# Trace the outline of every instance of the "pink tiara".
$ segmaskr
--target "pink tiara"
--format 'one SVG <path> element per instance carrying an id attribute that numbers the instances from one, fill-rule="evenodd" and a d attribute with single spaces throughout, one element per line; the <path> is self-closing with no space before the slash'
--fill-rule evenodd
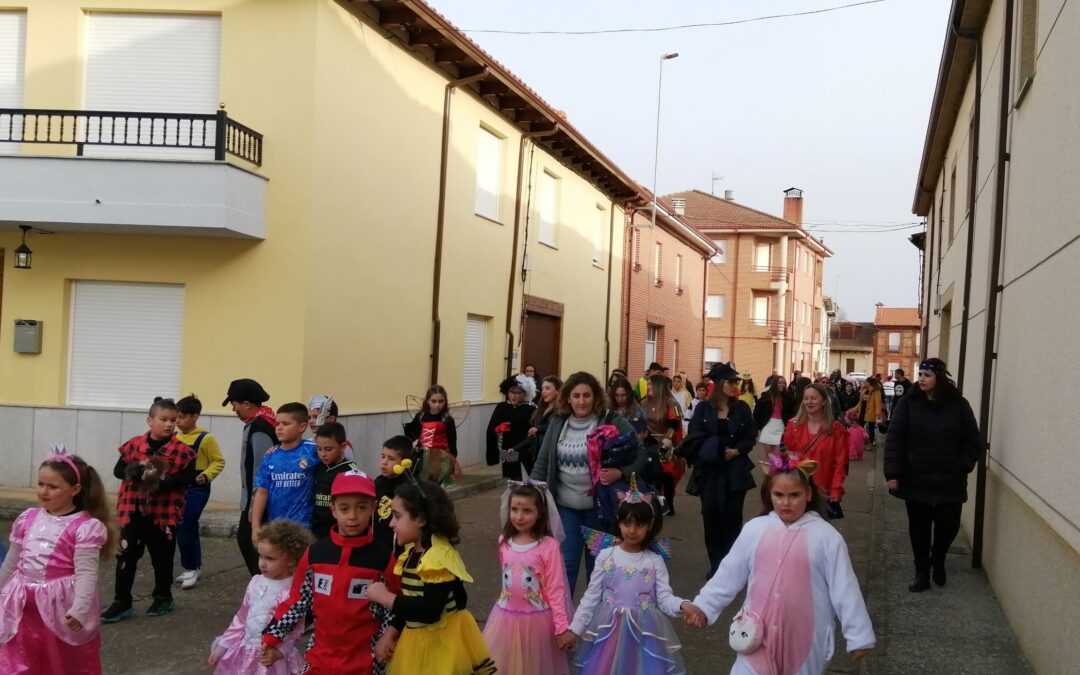
<path id="1" fill-rule="evenodd" d="M 797 470 L 801 472 L 808 478 L 815 472 L 818 466 L 818 461 L 803 459 L 799 456 L 785 451 L 770 453 L 766 461 L 761 462 L 763 472 L 767 475 L 771 475 L 775 473 L 783 473 Z"/>
<path id="2" fill-rule="evenodd" d="M 45 458 L 46 463 L 65 463 L 72 469 L 76 477 L 76 483 L 81 483 L 81 473 L 73 459 L 73 455 L 68 452 L 63 442 L 50 444 L 50 454 Z"/>

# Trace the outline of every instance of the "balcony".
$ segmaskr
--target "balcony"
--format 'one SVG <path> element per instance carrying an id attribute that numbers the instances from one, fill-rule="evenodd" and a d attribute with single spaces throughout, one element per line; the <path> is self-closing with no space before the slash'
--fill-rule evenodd
<path id="1" fill-rule="evenodd" d="M 770 337 L 781 338 L 786 335 L 786 329 L 785 322 L 777 320 L 750 318 L 751 325 L 767 328 Z"/>
<path id="2" fill-rule="evenodd" d="M 760 265 L 752 265 L 752 271 L 756 273 L 763 273 L 768 275 L 770 281 L 777 282 L 785 280 L 787 278 L 788 270 L 787 268 L 778 266 Z"/>
<path id="3" fill-rule="evenodd" d="M 0 108 L 0 183 L 7 187 L 0 196 L 0 223 L 25 224 L 52 231 L 124 234 L 155 234 L 263 239 L 265 235 L 266 179 L 253 171 L 263 160 L 263 135 L 227 116 L 226 111 L 198 114 Z M 59 155 L 30 149 L 34 146 L 64 148 Z"/>

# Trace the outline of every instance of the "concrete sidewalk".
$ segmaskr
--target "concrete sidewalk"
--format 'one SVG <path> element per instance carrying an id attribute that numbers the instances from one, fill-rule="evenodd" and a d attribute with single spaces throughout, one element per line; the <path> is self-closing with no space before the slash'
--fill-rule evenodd
<path id="1" fill-rule="evenodd" d="M 200 535 L 207 537 L 230 538 L 235 537 L 239 521 L 239 508 L 236 504 L 210 500 L 200 519 Z M 491 489 L 504 483 L 500 466 L 490 467 L 482 465 L 466 468 L 464 478 L 453 487 L 446 490 L 452 500 L 463 499 Z M 34 488 L 0 487 L 0 520 L 12 520 L 28 507 L 37 504 Z M 111 493 L 110 497 L 115 504 L 115 493 Z"/>
<path id="2" fill-rule="evenodd" d="M 871 558 L 864 591 L 879 642 L 861 670 L 868 675 L 935 674 L 1022 675 L 1033 672 L 1023 654 L 984 573 L 971 567 L 970 546 L 962 531 L 947 557 L 947 584 L 921 593 L 911 593 L 906 589 L 915 574 L 908 534 L 906 509 L 903 501 L 889 495 L 884 485 L 882 444 L 874 450 L 876 468 L 872 480 L 873 517 L 869 535 Z M 972 508 L 970 501 L 964 508 Z"/>

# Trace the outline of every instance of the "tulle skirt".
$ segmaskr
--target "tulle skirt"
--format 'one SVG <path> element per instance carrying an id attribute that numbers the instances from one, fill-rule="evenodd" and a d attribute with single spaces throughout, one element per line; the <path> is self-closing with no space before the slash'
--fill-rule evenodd
<path id="1" fill-rule="evenodd" d="M 298 675 L 303 672 L 305 664 L 304 659 L 293 644 L 281 644 L 278 648 L 282 653 L 284 658 L 276 662 L 268 668 L 262 666 L 259 662 L 261 655 L 262 647 L 261 643 L 252 645 L 241 643 L 229 648 L 219 661 L 214 671 L 214 675 Z"/>
<path id="2" fill-rule="evenodd" d="M 519 675 L 569 675 L 570 670 L 566 655 L 556 648 L 552 615 L 550 609 L 531 612 L 515 612 L 496 606 L 490 612 L 483 632 L 483 636 L 499 673 Z"/>
<path id="3" fill-rule="evenodd" d="M 389 675 L 492 675 L 496 670 L 483 637 L 471 613 L 463 609 L 446 615 L 445 624 L 435 628 L 404 628 L 389 665 Z"/>
<path id="4" fill-rule="evenodd" d="M 36 603 L 34 590 L 28 587 L 20 620 L 16 631 L 9 641 L 0 648 L 0 673 L 7 675 L 25 674 L 30 675 L 61 673 L 65 675 L 100 675 L 100 636 L 96 630 L 89 640 L 77 646 L 63 641 L 43 622 Z"/>
<path id="5" fill-rule="evenodd" d="M 588 628 L 582 636 L 582 645 L 574 662 L 583 675 L 674 675 L 687 673 L 680 652 L 681 644 L 668 618 L 658 609 L 630 609 L 601 605 Z"/>
<path id="6" fill-rule="evenodd" d="M 766 425 L 761 431 L 759 437 L 759 442 L 766 445 L 778 446 L 780 444 L 785 428 L 783 421 L 779 418 L 771 418 Z"/>

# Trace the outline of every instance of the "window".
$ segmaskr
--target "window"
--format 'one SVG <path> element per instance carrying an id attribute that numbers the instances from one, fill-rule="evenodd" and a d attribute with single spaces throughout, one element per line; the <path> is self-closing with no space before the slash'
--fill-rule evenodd
<path id="1" fill-rule="evenodd" d="M 896 362 L 889 362 L 887 365 L 887 372 L 889 377 L 893 376 L 895 370 L 900 368 L 900 363 Z"/>
<path id="2" fill-rule="evenodd" d="M 90 12 L 87 17 L 85 79 L 83 90 L 83 110 L 142 111 L 207 114 L 217 110 L 220 102 L 219 83 L 221 44 L 221 17 L 208 15 Z M 84 151 L 86 155 L 196 159 L 213 159 L 213 149 L 112 147 L 88 144 Z M 110 138 L 115 130 L 117 140 L 149 140 L 151 133 L 150 121 L 116 128 L 111 120 L 102 121 L 92 118 L 88 123 L 88 135 L 97 135 L 99 127 L 104 138 Z M 183 140 L 190 131 L 200 141 L 202 127 L 185 125 L 169 128 L 164 138 L 167 143 Z M 209 142 L 213 141 L 215 130 L 212 125 L 206 130 Z M 163 133 L 158 125 L 156 135 Z"/>
<path id="3" fill-rule="evenodd" d="M 184 311 L 184 287 L 179 285 L 73 281 L 71 285 L 68 390 L 68 404 L 75 406 L 99 406 L 143 409 L 155 396 L 179 391 Z M 146 310 L 154 307 L 155 319 L 147 321 Z"/>
<path id="4" fill-rule="evenodd" d="M 467 315 L 465 330 L 465 336 L 462 389 L 462 397 L 468 401 L 483 401 L 484 389 L 484 380 L 486 353 L 486 341 L 488 321 L 486 317 L 474 315 Z"/>
<path id="5" fill-rule="evenodd" d="M 728 241 L 726 240 L 712 240 L 719 250 L 711 259 L 712 264 L 726 264 L 726 256 Z"/>
<path id="6" fill-rule="evenodd" d="M 502 148 L 502 139 L 486 128 L 480 127 L 478 135 L 476 173 L 476 184 L 474 200 L 474 210 L 475 214 L 491 220 L 498 221 L 501 160 Z"/>
<path id="7" fill-rule="evenodd" d="M 916 355 L 921 355 L 921 330 L 915 333 L 914 341 L 915 347 L 915 351 Z M 917 372 L 917 368 L 914 370 Z"/>
<path id="8" fill-rule="evenodd" d="M 596 209 L 596 224 L 594 228 L 593 245 L 592 262 L 594 266 L 603 268 L 603 260 L 602 260 L 607 222 L 606 211 L 601 205 L 597 204 Z"/>
<path id="9" fill-rule="evenodd" d="M 706 303 L 706 318 L 722 318 L 724 314 L 725 297 L 722 295 L 708 295 Z"/>
<path id="10" fill-rule="evenodd" d="M 662 243 L 656 242 L 654 246 L 654 283 L 658 286 L 662 286 Z"/>
<path id="11" fill-rule="evenodd" d="M 559 183 L 557 178 L 546 171 L 542 171 L 538 183 L 539 220 L 538 235 L 538 242 L 555 248 L 556 245 L 556 227 L 558 219 L 558 197 Z"/>
<path id="12" fill-rule="evenodd" d="M 1018 39 L 1014 102 L 1014 106 L 1019 106 L 1036 73 L 1038 50 L 1037 44 L 1038 38 L 1037 28 L 1038 6 L 1038 0 L 1020 0 Z"/>
<path id="13" fill-rule="evenodd" d="M 0 108 L 20 108 L 23 104 L 23 87 L 26 31 L 26 12 L 0 11 Z M 0 126 L 0 140 L 10 139 L 13 135 L 18 138 L 18 129 L 21 123 L 18 119 L 5 119 Z M 15 143 L 0 143 L 0 154 L 17 154 L 20 146 Z M 14 130 L 8 125 L 14 125 Z"/>
<path id="14" fill-rule="evenodd" d="M 900 347 L 901 338 L 901 334 L 898 332 L 890 332 L 888 335 L 888 347 L 889 351 L 899 351 Z"/>
<path id="15" fill-rule="evenodd" d="M 755 248 L 754 267 L 755 271 L 767 271 L 770 264 L 770 258 L 771 248 L 769 243 L 758 243 Z"/>
<path id="16" fill-rule="evenodd" d="M 683 263 L 683 259 L 681 255 L 676 255 L 676 264 L 675 273 L 676 291 L 681 294 L 683 288 L 682 283 Z"/>
<path id="17" fill-rule="evenodd" d="M 722 348 L 707 348 L 704 350 L 705 362 L 710 365 L 723 362 L 723 352 Z"/>
<path id="18" fill-rule="evenodd" d="M 641 270 L 640 257 L 640 242 L 641 234 L 639 229 L 635 228 L 630 228 L 630 256 L 632 268 L 635 272 Z"/>
<path id="19" fill-rule="evenodd" d="M 673 342 L 671 361 L 671 368 L 673 373 L 679 372 L 678 365 L 679 341 L 677 338 Z"/>
<path id="20" fill-rule="evenodd" d="M 760 295 L 754 297 L 753 304 L 753 310 L 751 322 L 753 325 L 763 326 L 767 324 L 769 313 L 769 300 L 768 296 Z"/>
<path id="21" fill-rule="evenodd" d="M 658 335 L 658 327 L 653 325 L 648 325 L 646 331 L 644 358 L 646 364 L 656 361 L 657 355 L 656 350 Z"/>

